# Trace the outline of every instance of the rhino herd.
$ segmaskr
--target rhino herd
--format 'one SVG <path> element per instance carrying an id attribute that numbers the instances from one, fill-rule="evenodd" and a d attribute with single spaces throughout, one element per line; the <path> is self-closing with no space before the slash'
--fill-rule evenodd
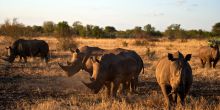
<path id="1" fill-rule="evenodd" d="M 58 63 L 59 66 L 66 72 L 68 76 L 72 76 L 81 70 L 83 70 L 89 73 L 91 77 L 89 83 L 81 82 L 87 87 L 94 93 L 98 93 L 101 89 L 101 88 L 106 87 L 106 93 L 108 97 L 117 97 L 117 92 L 121 84 L 122 86 L 122 93 L 125 94 L 128 92 L 137 93 L 138 81 L 139 76 L 142 71 L 144 74 L 144 64 L 142 59 L 135 51 L 119 48 L 112 49 L 108 50 L 97 47 L 84 46 L 76 49 L 71 49 L 72 57 L 70 61 L 67 61 L 65 65 Z M 192 70 L 190 65 L 188 62 L 191 58 L 191 54 L 184 55 L 178 51 L 174 53 L 169 53 L 158 61 L 156 68 L 156 78 L 158 83 L 165 98 L 166 104 L 169 108 L 177 103 L 177 97 L 179 97 L 183 106 L 185 103 L 185 98 L 191 87 L 193 80 Z M 23 58 L 27 63 L 27 57 L 34 57 L 38 56 L 45 60 L 46 64 L 48 61 L 49 45 L 45 41 L 41 40 L 29 40 L 19 39 L 12 44 L 8 49 L 9 53 L 8 57 L 3 59 L 11 63 L 12 63 L 17 56 L 19 56 L 21 61 Z M 204 69 L 206 62 L 208 62 L 209 66 L 215 68 L 217 63 L 219 59 L 219 50 L 218 43 L 212 40 L 212 45 L 199 48 L 198 52 L 198 56 L 201 61 L 201 65 Z"/>

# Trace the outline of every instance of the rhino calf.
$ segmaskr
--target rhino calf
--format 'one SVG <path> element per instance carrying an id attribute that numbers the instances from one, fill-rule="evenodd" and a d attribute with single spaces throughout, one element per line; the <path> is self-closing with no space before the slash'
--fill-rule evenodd
<path id="1" fill-rule="evenodd" d="M 188 93 L 193 81 L 192 70 L 190 65 L 188 62 L 191 58 L 191 54 L 187 54 L 184 58 L 183 54 L 178 51 L 179 52 L 177 52 L 173 54 L 168 53 L 168 56 L 164 57 L 161 59 L 159 61 L 156 68 L 156 78 L 159 85 L 165 98 L 167 105 L 167 107 L 171 108 L 171 105 L 175 105 L 177 102 L 177 97 L 178 95 L 181 100 L 181 104 L 183 105 L 185 104 L 185 100 L 184 102 L 187 93 Z"/>
<path id="2" fill-rule="evenodd" d="M 122 83 L 123 84 L 130 85 L 132 78 L 137 72 L 138 70 L 138 66 L 136 61 L 132 58 L 127 58 L 123 56 L 119 55 L 109 54 L 105 54 L 99 59 L 93 57 L 92 59 L 91 59 L 93 63 L 93 70 L 92 79 L 93 79 L 91 83 L 83 83 L 95 93 L 98 93 L 103 86 L 104 85 L 106 85 L 107 89 L 107 96 L 113 95 L 111 96 L 116 97 L 116 94 L 120 84 Z M 111 83 L 113 83 L 113 86 L 111 86 Z M 111 90 L 112 87 L 112 92 Z"/>
<path id="3" fill-rule="evenodd" d="M 206 63 L 207 62 L 208 62 L 210 69 L 211 67 L 215 68 L 217 63 L 219 60 L 220 55 L 219 50 L 218 44 L 213 42 L 213 44 L 209 46 L 204 46 L 199 48 L 199 55 L 198 55 L 201 61 L 202 68 L 204 68 Z"/>

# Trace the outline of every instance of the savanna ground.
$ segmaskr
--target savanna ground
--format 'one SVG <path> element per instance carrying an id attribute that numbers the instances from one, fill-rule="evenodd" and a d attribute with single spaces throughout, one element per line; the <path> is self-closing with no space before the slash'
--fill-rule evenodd
<path id="1" fill-rule="evenodd" d="M 41 61 L 37 58 L 33 59 L 28 58 L 28 63 L 26 64 L 18 62 L 18 57 L 12 65 L 0 60 L 0 109 L 10 109 L 53 110 L 60 110 L 58 109 L 67 110 L 94 110 L 133 110 L 164 109 L 165 104 L 164 102 L 164 98 L 159 87 L 156 82 L 155 75 L 155 67 L 158 59 L 170 52 L 180 51 L 184 54 L 192 53 L 193 56 L 190 62 L 193 72 L 194 81 L 189 94 L 186 98 L 186 105 L 185 109 L 199 110 L 203 109 L 208 110 L 220 110 L 220 62 L 215 69 L 201 68 L 199 59 L 196 56 L 198 48 L 202 45 L 207 45 L 206 40 L 196 40 L 194 39 L 186 41 L 177 40 L 171 41 L 164 39 L 153 41 L 144 40 L 145 42 L 137 42 L 142 40 L 134 39 L 85 39 L 79 38 L 75 39 L 79 46 L 89 45 L 90 46 L 96 46 L 107 49 L 117 48 L 118 47 L 135 50 L 140 55 L 144 61 L 145 69 L 144 74 L 140 74 L 140 82 L 138 90 L 139 94 L 131 94 L 127 96 L 120 96 L 119 100 L 105 98 L 105 92 L 103 91 L 98 94 L 92 94 L 80 81 L 89 81 L 89 74 L 83 71 L 81 71 L 74 76 L 68 78 L 63 70 L 58 66 L 58 62 L 64 63 L 70 58 L 71 54 L 69 51 L 62 51 L 57 49 L 57 40 L 54 38 L 41 37 L 36 39 L 46 40 L 50 46 L 50 61 L 48 65 Z M 0 55 L 2 56 L 7 54 L 5 47 L 11 45 L 11 40 L 4 37 L 0 37 Z M 180 104 L 175 109 L 181 109 Z"/>

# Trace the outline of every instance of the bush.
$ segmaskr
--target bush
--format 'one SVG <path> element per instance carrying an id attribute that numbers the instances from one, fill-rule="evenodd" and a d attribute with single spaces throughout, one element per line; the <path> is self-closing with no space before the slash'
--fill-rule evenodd
<path id="1" fill-rule="evenodd" d="M 139 40 L 135 40 L 134 45 L 137 46 L 143 46 L 148 45 L 148 42 L 144 40 L 143 41 Z"/>
<path id="2" fill-rule="evenodd" d="M 58 42 L 57 49 L 60 50 L 65 50 L 65 51 L 70 49 L 71 48 L 76 48 L 78 45 L 78 43 L 71 38 L 57 38 Z"/>
<path id="3" fill-rule="evenodd" d="M 56 27 L 55 32 L 56 30 L 56 36 L 61 37 L 67 37 L 67 38 L 71 36 L 70 25 L 69 27 L 68 22 L 64 21 L 60 22 L 59 22 Z"/>
<path id="4" fill-rule="evenodd" d="M 156 52 L 155 51 L 151 51 L 150 48 L 147 48 L 147 49 L 145 53 L 147 57 L 147 58 L 151 60 L 155 58 Z"/>
<path id="5" fill-rule="evenodd" d="M 183 43 L 188 42 L 188 39 L 181 39 L 180 42 Z"/>
<path id="6" fill-rule="evenodd" d="M 127 47 L 128 45 L 129 44 L 125 41 L 123 41 L 122 44 L 123 47 Z"/>

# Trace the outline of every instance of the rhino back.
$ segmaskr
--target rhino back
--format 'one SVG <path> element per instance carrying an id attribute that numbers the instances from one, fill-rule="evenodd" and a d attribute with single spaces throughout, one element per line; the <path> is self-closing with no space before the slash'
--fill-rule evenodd
<path id="1" fill-rule="evenodd" d="M 84 46 L 80 48 L 79 49 L 83 56 L 82 56 L 85 61 L 83 62 L 88 62 L 86 61 L 90 58 L 89 57 L 101 55 L 104 53 L 104 49 L 98 48 L 100 47 L 94 47 Z"/>
<path id="2" fill-rule="evenodd" d="M 84 61 L 83 62 L 84 66 L 90 69 L 91 71 L 91 66 L 92 64 L 89 60 L 90 57 L 95 56 L 100 56 L 104 54 L 108 54 L 112 53 L 114 54 L 118 54 L 123 51 L 127 51 L 124 49 L 119 48 L 115 49 L 108 50 L 106 49 L 102 49 L 98 47 L 82 46 L 84 47 L 80 47 L 79 49 L 82 54 L 83 52 L 83 56 L 82 56 Z"/>
<path id="3" fill-rule="evenodd" d="M 137 67 L 138 65 L 137 73 L 136 71 L 137 75 L 139 75 L 142 69 L 143 68 L 144 68 L 143 60 L 142 59 L 135 51 L 130 50 L 126 50 L 121 52 L 117 55 L 119 55 L 123 56 L 127 58 L 131 58 L 135 60 L 136 62 Z"/>
<path id="4" fill-rule="evenodd" d="M 102 57 L 101 61 L 102 69 L 101 67 L 102 71 L 101 69 L 102 72 L 99 78 L 98 78 L 99 80 L 112 81 L 116 78 L 118 78 L 122 80 L 126 79 L 130 74 L 131 76 L 131 73 L 135 73 L 136 71 L 136 61 L 134 59 L 130 58 L 126 58 L 122 56 L 118 55 L 115 55 L 111 53 L 112 54 L 106 54 Z"/>
<path id="5" fill-rule="evenodd" d="M 48 45 L 45 41 L 41 40 L 19 40 L 19 42 L 16 42 L 16 45 L 14 47 L 17 51 L 19 55 L 26 56 L 34 56 L 38 54 L 39 53 L 44 54 L 42 53 L 47 54 L 48 54 L 49 50 L 49 46 Z"/>
<path id="6" fill-rule="evenodd" d="M 137 65 L 137 61 L 136 63 L 135 59 L 131 58 L 126 58 L 122 57 L 117 63 L 116 67 L 114 68 L 118 71 L 115 73 L 122 74 L 120 75 L 124 77 L 125 76 L 132 75 L 136 73 L 137 73 L 138 66 Z"/>
<path id="7" fill-rule="evenodd" d="M 207 58 L 211 57 L 211 47 L 207 46 L 203 46 L 199 48 L 199 57 L 203 59 L 209 59 Z"/>
<path id="8" fill-rule="evenodd" d="M 89 56 L 93 54 L 95 55 L 96 54 L 103 53 L 104 50 L 98 47 L 82 46 L 84 47 L 81 47 L 79 48 L 80 52 L 86 54 L 86 56 Z"/>

